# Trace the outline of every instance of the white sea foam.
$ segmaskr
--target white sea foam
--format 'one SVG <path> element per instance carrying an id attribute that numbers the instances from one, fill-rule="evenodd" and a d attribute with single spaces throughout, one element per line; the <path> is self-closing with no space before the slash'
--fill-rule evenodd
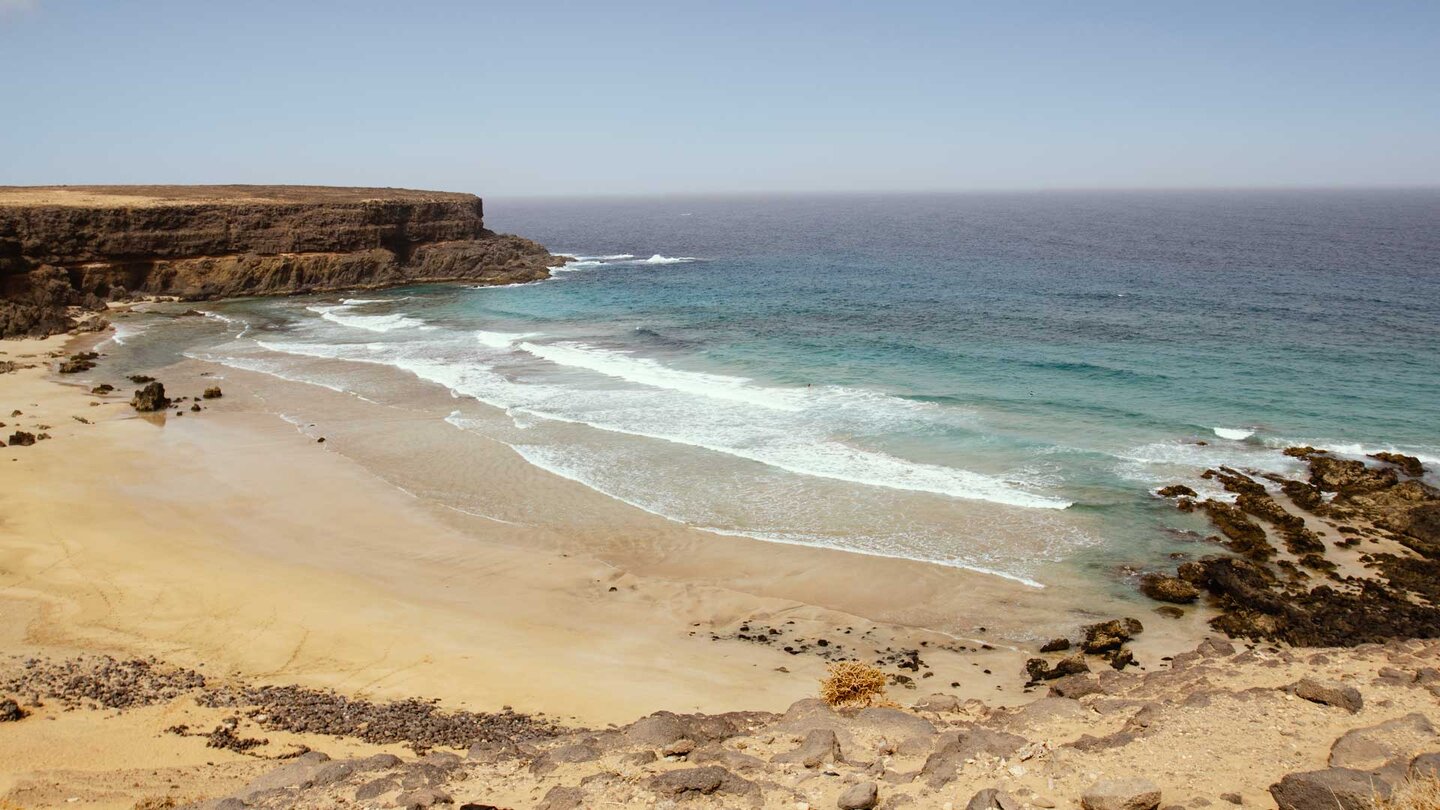
<path id="1" fill-rule="evenodd" d="M 1398 453 L 1413 456 L 1433 472 L 1440 468 L 1440 448 L 1423 446 L 1375 445 L 1367 445 L 1351 442 L 1340 442 L 1325 438 L 1297 439 L 1275 438 L 1265 440 L 1266 446 L 1278 449 L 1293 446 L 1310 446 L 1329 451 L 1333 454 L 1361 459 L 1380 452 Z"/>
<path id="2" fill-rule="evenodd" d="M 577 253 L 561 251 L 555 251 L 554 255 L 564 256 L 580 262 L 605 262 L 626 260 L 636 258 L 633 254 L 585 255 Z"/>
<path id="3" fill-rule="evenodd" d="M 531 354 L 559 365 L 581 368 L 644 385 L 678 391 L 694 395 L 746 403 L 772 409 L 797 411 L 802 408 L 798 393 L 752 385 L 750 379 L 675 369 L 648 358 L 638 357 L 626 352 L 608 350 L 577 343 L 561 343 L 539 344 L 524 341 L 518 347 Z"/>
<path id="4" fill-rule="evenodd" d="M 655 254 L 650 257 L 639 262 L 648 265 L 664 265 L 686 263 L 698 261 L 696 257 L 667 257 L 660 254 Z"/>
<path id="5" fill-rule="evenodd" d="M 883 558 L 912 560 L 959 568 L 1010 580 L 1038 589 L 1045 588 L 1043 584 L 1029 577 L 955 557 L 929 556 L 905 552 L 899 549 L 883 549 L 861 544 L 876 538 L 850 538 L 846 541 L 822 534 L 805 532 L 748 531 L 707 526 L 694 526 L 700 530 L 724 536 L 743 537 L 767 542 L 825 548 Z M 574 481 L 648 513 L 676 522 L 691 525 L 686 521 L 632 498 L 628 498 L 599 481 L 586 469 L 568 464 L 551 448 L 517 443 L 510 446 L 528 462 L 555 475 Z M 471 429 L 472 422 L 455 411 L 445 421 L 462 429 Z"/>
<path id="6" fill-rule="evenodd" d="M 539 335 L 536 333 L 509 333 L 478 330 L 473 333 L 481 344 L 494 348 L 502 349 L 512 347 L 516 342 Z"/>
<path id="7" fill-rule="evenodd" d="M 318 314 L 325 320 L 344 326 L 382 333 L 401 329 L 428 328 L 423 320 L 399 313 L 382 315 L 365 315 L 351 314 L 354 304 L 327 305 L 306 306 L 307 310 Z"/>
<path id="8" fill-rule="evenodd" d="M 1229 440 L 1240 441 L 1247 439 L 1255 434 L 1255 430 L 1251 429 L 1239 429 L 1219 427 L 1214 427 L 1213 432 L 1217 437 Z"/>
<path id="9" fill-rule="evenodd" d="M 314 386 L 349 395 L 366 402 L 377 404 L 376 401 L 344 387 L 320 381 L 310 377 L 286 373 L 290 370 L 283 364 L 255 357 L 245 357 L 205 352 L 185 352 L 183 356 L 192 359 L 215 363 L 234 369 L 259 373 L 286 381 Z"/>
<path id="10" fill-rule="evenodd" d="M 126 344 L 128 340 L 137 336 L 145 331 L 147 327 L 133 323 L 113 323 L 112 332 L 105 340 L 100 342 L 96 347 L 111 343 L 118 346 Z"/>
<path id="11" fill-rule="evenodd" d="M 584 425 L 604 431 L 692 446 L 797 474 L 895 490 L 923 492 L 1038 509 L 1065 509 L 1071 502 L 1032 493 L 991 476 L 958 468 L 915 462 L 851 444 L 833 436 L 836 425 L 852 421 L 857 428 L 873 430 L 914 417 L 924 404 L 842 388 L 787 390 L 752 386 L 743 379 L 681 371 L 617 353 L 549 352 L 582 368 L 598 366 L 604 374 L 643 384 L 646 389 L 603 389 L 513 380 L 474 360 L 445 360 L 424 347 L 371 344 L 362 347 L 266 343 L 260 345 L 276 351 L 389 365 L 513 414 Z M 546 347 L 526 342 L 518 347 L 542 357 Z M 810 397 L 809 407 L 795 408 Z"/>

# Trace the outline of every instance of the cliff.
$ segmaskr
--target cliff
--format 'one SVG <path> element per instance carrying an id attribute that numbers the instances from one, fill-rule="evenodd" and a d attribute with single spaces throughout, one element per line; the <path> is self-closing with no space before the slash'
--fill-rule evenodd
<path id="1" fill-rule="evenodd" d="M 470 194 L 392 189 L 285 186 L 70 186 L 62 187 L 0 187 L 0 337 L 49 335 L 75 328 L 77 309 L 100 310 L 106 301 L 138 296 L 174 296 L 189 300 L 258 295 L 281 295 L 447 281 L 498 284 L 547 279 L 548 268 L 564 262 L 533 241 L 484 229 L 482 199 Z"/>

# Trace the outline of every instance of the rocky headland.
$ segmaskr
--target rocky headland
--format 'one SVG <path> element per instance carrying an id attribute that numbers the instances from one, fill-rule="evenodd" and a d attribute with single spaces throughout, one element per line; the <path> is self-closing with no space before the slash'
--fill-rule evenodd
<path id="1" fill-rule="evenodd" d="M 287 186 L 64 186 L 60 187 L 0 187 L 0 337 L 40 336 L 102 326 L 106 302 L 152 297 L 200 300 L 242 296 L 303 294 L 428 282 L 517 283 L 548 278 L 548 268 L 564 262 L 533 241 L 485 229 L 482 200 L 472 194 L 388 189 Z"/>

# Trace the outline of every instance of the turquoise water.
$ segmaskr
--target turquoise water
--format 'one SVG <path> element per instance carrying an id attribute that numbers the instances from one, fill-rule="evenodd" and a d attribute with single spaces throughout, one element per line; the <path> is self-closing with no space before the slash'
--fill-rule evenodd
<path id="1" fill-rule="evenodd" d="M 1393 448 L 1440 464 L 1440 191 L 944 195 L 487 202 L 487 223 L 580 258 L 551 281 L 507 288 L 421 287 L 350 298 L 266 300 L 215 305 L 191 355 L 368 395 L 380 370 L 453 392 L 463 407 L 433 417 L 505 441 L 533 463 L 658 514 L 716 531 L 974 567 L 1040 583 L 1053 563 L 1098 567 L 1156 560 L 1186 544 L 1178 530 L 1197 529 L 1150 493 L 1219 463 L 1286 473 L 1298 470 L 1278 449 L 1303 442 L 1355 454 Z M 467 407 L 503 409 L 503 421 L 479 419 Z"/>

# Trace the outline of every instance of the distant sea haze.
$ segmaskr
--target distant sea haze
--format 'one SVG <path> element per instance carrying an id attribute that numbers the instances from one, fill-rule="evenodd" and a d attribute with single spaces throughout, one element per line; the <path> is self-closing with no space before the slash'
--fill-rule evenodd
<path id="1" fill-rule="evenodd" d="M 1440 191 L 1298 191 L 819 196 L 527 202 L 488 201 L 488 226 L 533 238 L 577 259 L 548 281 L 504 288 L 417 287 L 346 298 L 256 300 L 209 305 L 214 317 L 194 326 L 156 324 L 119 337 L 131 351 L 169 351 L 375 398 L 438 390 L 454 396 L 425 416 L 502 441 L 534 464 L 651 512 L 718 532 L 971 567 L 1039 586 L 1057 566 L 1097 570 L 1122 562 L 1160 558 L 1202 525 L 1151 494 L 1175 481 L 1226 498 L 1198 474 L 1218 464 L 1295 475 L 1302 467 L 1279 450 L 1299 442 L 1356 454 L 1395 449 L 1440 466 Z"/>

